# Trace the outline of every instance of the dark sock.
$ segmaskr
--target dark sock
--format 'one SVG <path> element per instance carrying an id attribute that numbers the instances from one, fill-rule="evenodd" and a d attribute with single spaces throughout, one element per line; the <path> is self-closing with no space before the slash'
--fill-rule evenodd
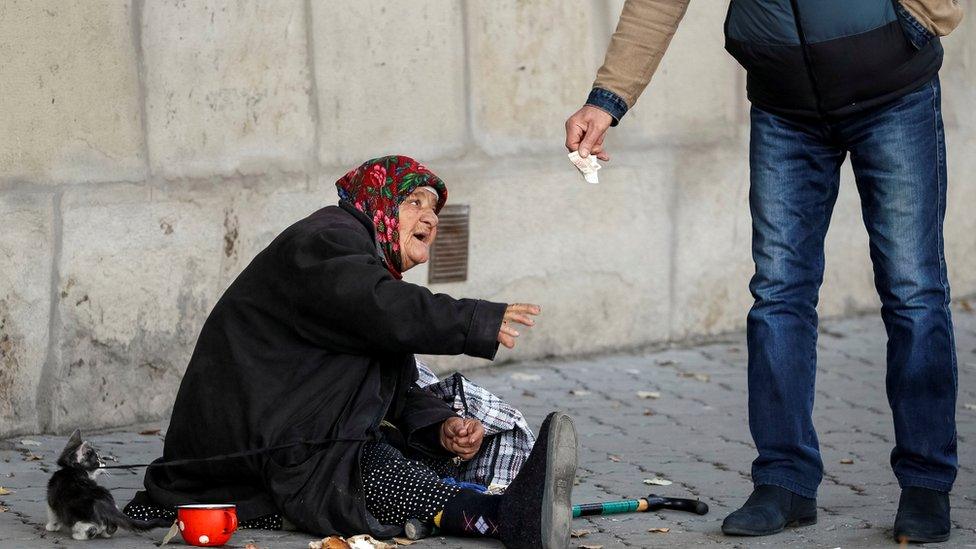
<path id="1" fill-rule="evenodd" d="M 437 526 L 445 533 L 462 536 L 485 537 L 498 538 L 499 514 L 499 504 L 501 500 L 501 496 L 483 494 L 472 490 L 464 489 L 446 503 Z"/>

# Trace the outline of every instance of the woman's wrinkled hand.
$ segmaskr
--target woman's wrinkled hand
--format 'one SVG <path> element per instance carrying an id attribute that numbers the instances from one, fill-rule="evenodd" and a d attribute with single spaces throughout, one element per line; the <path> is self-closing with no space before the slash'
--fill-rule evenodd
<path id="1" fill-rule="evenodd" d="M 484 428 L 480 421 L 470 418 L 453 417 L 447 419 L 441 424 L 440 441 L 444 449 L 458 456 L 464 460 L 470 460 L 476 455 L 480 448 L 485 434 Z"/>
<path id="2" fill-rule="evenodd" d="M 497 341 L 508 349 L 513 349 L 520 334 L 512 325 L 516 323 L 531 327 L 536 323 L 531 317 L 541 314 L 541 307 L 533 304 L 523 304 L 518 303 L 508 305 L 503 320 L 502 325 L 498 334 Z"/>

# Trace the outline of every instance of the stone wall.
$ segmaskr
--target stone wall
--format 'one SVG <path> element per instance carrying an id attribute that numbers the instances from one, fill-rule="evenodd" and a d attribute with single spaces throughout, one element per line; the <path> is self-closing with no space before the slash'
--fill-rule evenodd
<path id="1" fill-rule="evenodd" d="M 199 328 L 224 287 L 280 229 L 335 199 L 332 181 L 365 158 L 396 152 L 421 158 L 450 184 L 452 202 L 471 205 L 471 269 L 468 281 L 435 286 L 451 295 L 538 302 L 546 309 L 537 329 L 527 332 L 517 352 L 500 351 L 502 360 L 597 352 L 720 333 L 741 328 L 750 300 L 746 287 L 750 275 L 746 148 L 747 111 L 743 73 L 722 49 L 722 2 L 694 2 L 647 94 L 608 140 L 614 160 L 602 171 L 600 187 L 585 185 L 563 156 L 563 122 L 585 98 L 622 1 L 552 0 L 486 2 L 429 0 L 401 3 L 355 0 L 257 2 L 108 0 L 6 0 L 0 11 L 0 435 L 114 425 L 167 415 Z M 976 22 L 971 16 L 946 43 L 945 116 L 949 134 L 951 191 L 945 243 L 956 296 L 976 293 L 976 180 L 972 151 L 976 141 Z M 841 315 L 878 309 L 857 202 L 848 169 L 830 233 L 822 314 Z M 435 358 L 438 368 L 465 368 L 484 364 L 468 358 Z M 408 273 L 409 281 L 426 282 L 424 267 Z"/>

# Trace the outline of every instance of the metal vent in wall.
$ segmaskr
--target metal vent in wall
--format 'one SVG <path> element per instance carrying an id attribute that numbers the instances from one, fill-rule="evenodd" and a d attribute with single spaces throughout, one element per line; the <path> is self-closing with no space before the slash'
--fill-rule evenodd
<path id="1" fill-rule="evenodd" d="M 465 281 L 467 277 L 468 264 L 469 230 L 469 205 L 446 205 L 438 215 L 439 219 L 437 230 L 437 236 L 431 250 L 428 279 L 429 283 L 456 282 Z"/>

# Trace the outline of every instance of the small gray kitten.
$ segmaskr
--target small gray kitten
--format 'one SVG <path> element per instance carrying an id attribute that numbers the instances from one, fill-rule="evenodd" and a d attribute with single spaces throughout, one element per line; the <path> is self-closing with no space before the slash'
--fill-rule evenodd
<path id="1" fill-rule="evenodd" d="M 60 469 L 53 474 L 48 484 L 47 497 L 48 531 L 58 531 L 65 526 L 70 527 L 74 540 L 86 540 L 98 536 L 106 538 L 111 537 L 119 527 L 132 531 L 144 531 L 157 527 L 170 525 L 131 519 L 119 510 L 109 490 L 97 484 L 95 480 L 104 465 L 94 447 L 87 441 L 83 441 L 79 430 L 74 430 L 57 462 Z"/>

